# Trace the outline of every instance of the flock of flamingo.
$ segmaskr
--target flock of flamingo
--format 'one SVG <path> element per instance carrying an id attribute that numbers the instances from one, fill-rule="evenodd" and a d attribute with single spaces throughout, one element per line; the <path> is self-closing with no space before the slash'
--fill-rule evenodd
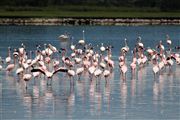
<path id="1" fill-rule="evenodd" d="M 58 74 L 58 72 L 62 72 L 68 75 L 70 80 L 70 85 L 74 85 L 74 77 L 77 76 L 79 80 L 84 72 L 88 72 L 91 79 L 95 78 L 99 78 L 104 75 L 106 82 L 115 67 L 115 64 L 112 58 L 112 50 L 113 46 L 110 45 L 106 46 L 102 44 L 98 48 L 94 46 L 90 43 L 86 43 L 84 39 L 78 41 L 78 43 L 70 45 L 70 51 L 71 51 L 70 55 L 67 55 L 67 49 L 63 48 L 58 49 L 54 46 L 50 44 L 44 44 L 44 46 L 37 45 L 35 51 L 27 51 L 26 46 L 22 43 L 20 47 L 13 50 L 8 46 L 8 56 L 4 59 L 0 58 L 1 63 L 0 68 L 1 71 L 7 71 L 8 73 L 15 72 L 20 79 L 24 81 L 26 90 L 28 85 L 28 81 L 37 78 L 37 79 L 42 75 L 44 75 L 48 85 L 51 85 L 53 75 Z M 180 56 L 178 52 L 172 52 L 172 42 L 167 34 L 166 44 L 170 47 L 166 50 L 161 40 L 154 48 L 145 48 L 141 40 L 141 36 L 137 38 L 137 42 L 134 47 L 133 52 L 132 61 L 130 65 L 132 76 L 136 76 L 135 72 L 138 68 L 145 67 L 148 63 L 152 63 L 152 70 L 155 76 L 162 71 L 167 67 L 171 68 L 175 63 L 180 65 Z M 119 64 L 120 73 L 123 80 L 126 80 L 126 75 L 128 68 L 127 64 L 126 59 L 127 54 L 130 50 L 127 44 L 127 39 L 125 39 L 125 45 L 120 49 Z M 178 51 L 180 48 L 176 47 Z M 56 58 L 53 56 L 58 56 Z"/>

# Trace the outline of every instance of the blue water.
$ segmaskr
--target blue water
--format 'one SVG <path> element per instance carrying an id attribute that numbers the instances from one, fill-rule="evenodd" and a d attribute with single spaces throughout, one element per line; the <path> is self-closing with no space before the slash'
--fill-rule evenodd
<path id="1" fill-rule="evenodd" d="M 129 67 L 125 83 L 121 78 L 118 65 L 118 59 L 120 48 L 124 46 L 124 38 L 127 38 L 129 47 L 132 50 L 136 42 L 136 37 L 141 36 L 145 47 L 154 47 L 161 39 L 166 48 L 166 34 L 169 34 L 172 40 L 173 47 L 180 44 L 180 26 L 164 25 L 166 26 L 0 26 L 0 56 L 4 59 L 7 55 L 7 47 L 9 46 L 14 49 L 19 47 L 23 42 L 26 46 L 27 50 L 35 50 L 37 44 L 43 45 L 45 43 L 50 43 L 58 48 L 69 48 L 71 42 L 75 43 L 80 39 L 82 39 L 82 31 L 85 30 L 85 38 L 87 43 L 91 43 L 94 45 L 99 45 L 103 42 L 106 46 L 110 44 L 115 47 L 112 49 L 113 59 L 115 62 L 115 68 L 108 80 L 107 84 L 105 84 L 105 79 L 101 76 L 100 84 L 96 85 L 96 80 L 90 81 L 89 78 L 88 73 L 84 73 L 84 74 L 79 82 L 76 77 L 74 78 L 76 82 L 74 87 L 69 85 L 69 79 L 66 74 L 60 73 L 56 74 L 53 78 L 53 82 L 51 86 L 46 86 L 46 82 L 43 77 L 36 80 L 36 84 L 33 84 L 33 80 L 29 81 L 29 86 L 27 92 L 24 88 L 22 81 L 18 81 L 19 79 L 14 70 L 9 75 L 4 70 L 0 71 L 0 118 L 3 119 L 180 119 L 180 66 L 174 65 L 171 73 L 168 69 L 154 79 L 152 71 L 152 65 L 150 64 L 136 72 L 136 77 L 132 79 L 130 69 Z M 57 37 L 65 32 L 70 33 L 74 38 L 70 41 L 61 43 L 57 38 Z M 127 56 L 127 65 L 131 62 L 132 55 L 130 51 Z"/>

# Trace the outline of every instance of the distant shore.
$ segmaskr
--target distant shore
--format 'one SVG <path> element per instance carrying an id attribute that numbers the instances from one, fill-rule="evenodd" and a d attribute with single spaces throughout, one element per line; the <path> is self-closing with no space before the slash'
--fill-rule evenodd
<path id="1" fill-rule="evenodd" d="M 36 18 L 22 18 L 17 17 L 16 19 L 15 17 L 5 18 L 1 17 L 0 20 L 0 25 L 180 25 L 180 18 L 73 18 Z"/>

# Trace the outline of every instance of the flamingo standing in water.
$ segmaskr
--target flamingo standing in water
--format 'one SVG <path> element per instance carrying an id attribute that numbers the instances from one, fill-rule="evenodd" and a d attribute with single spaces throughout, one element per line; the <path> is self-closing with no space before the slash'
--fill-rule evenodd
<path id="1" fill-rule="evenodd" d="M 137 62 L 136 55 L 136 48 L 134 48 L 133 53 L 133 57 L 131 65 L 130 63 L 132 74 L 133 75 L 134 75 L 136 67 L 136 60 Z"/>
<path id="2" fill-rule="evenodd" d="M 110 72 L 110 71 L 106 69 L 106 70 L 103 71 L 103 74 L 105 78 L 106 83 L 107 83 L 107 79 L 111 73 Z"/>
<path id="3" fill-rule="evenodd" d="M 124 54 L 120 56 L 119 60 L 119 64 L 120 70 L 122 74 L 123 79 L 126 79 L 127 66 L 125 62 L 125 54 Z"/>
<path id="4" fill-rule="evenodd" d="M 31 81 L 32 75 L 30 74 L 25 74 L 23 75 L 23 79 L 25 82 L 25 87 L 27 91 L 27 83 L 30 79 Z"/>
<path id="5" fill-rule="evenodd" d="M 75 74 L 76 74 L 74 70 L 70 69 L 67 71 L 67 73 L 70 78 L 70 87 L 72 83 L 71 82 L 71 78 L 73 78 L 73 87 L 74 85 L 74 78 Z"/>
<path id="6" fill-rule="evenodd" d="M 94 72 L 94 76 L 97 78 L 99 78 L 103 72 L 101 69 L 97 68 Z M 96 83 L 97 85 L 97 82 Z"/>
<path id="7" fill-rule="evenodd" d="M 156 53 L 152 58 L 153 65 L 153 69 L 154 77 L 154 79 L 157 73 L 158 73 L 160 69 L 159 68 L 157 58 L 158 60 L 157 55 Z"/>
<path id="8" fill-rule="evenodd" d="M 81 41 L 80 39 L 78 43 L 82 45 L 86 44 L 85 43 L 85 37 L 84 33 L 85 31 L 83 29 L 82 33 L 83 31 L 83 39 Z"/>
<path id="9" fill-rule="evenodd" d="M 127 44 L 127 39 L 125 37 L 124 43 L 125 41 L 125 46 L 121 48 L 121 51 L 125 53 L 127 53 L 129 50 L 129 48 Z"/>
<path id="10" fill-rule="evenodd" d="M 15 61 L 13 58 L 13 61 L 14 63 L 9 63 L 11 62 L 11 57 L 9 56 L 8 58 L 10 61 L 7 62 L 7 58 L 6 57 L 6 61 L 8 64 L 6 68 L 7 73 L 8 72 L 12 71 L 15 67 Z M 10 52 L 10 48 L 8 48 L 9 50 Z M 8 54 L 10 55 L 10 53 Z M 9 59 L 9 57 L 10 57 L 10 58 Z"/>
<path id="11" fill-rule="evenodd" d="M 166 35 L 166 41 L 169 46 L 170 47 L 172 43 L 171 39 L 170 39 L 169 35 Z"/>
<path id="12" fill-rule="evenodd" d="M 84 67 L 79 67 L 81 68 L 77 68 L 76 71 L 76 75 L 78 75 L 78 76 L 79 81 L 82 74 L 84 71 Z"/>
<path id="13" fill-rule="evenodd" d="M 5 60 L 8 65 L 11 61 L 11 49 L 12 48 L 8 47 L 8 58 L 7 56 Z"/>
<path id="14" fill-rule="evenodd" d="M 3 61 L 1 57 L 0 58 L 0 72 L 2 70 L 3 66 L 2 67 Z"/>

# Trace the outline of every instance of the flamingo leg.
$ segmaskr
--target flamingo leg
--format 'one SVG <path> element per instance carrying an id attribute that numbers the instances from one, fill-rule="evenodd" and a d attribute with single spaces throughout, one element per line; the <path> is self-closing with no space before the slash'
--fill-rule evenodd
<path id="1" fill-rule="evenodd" d="M 27 81 L 25 81 L 25 87 L 27 91 Z"/>

